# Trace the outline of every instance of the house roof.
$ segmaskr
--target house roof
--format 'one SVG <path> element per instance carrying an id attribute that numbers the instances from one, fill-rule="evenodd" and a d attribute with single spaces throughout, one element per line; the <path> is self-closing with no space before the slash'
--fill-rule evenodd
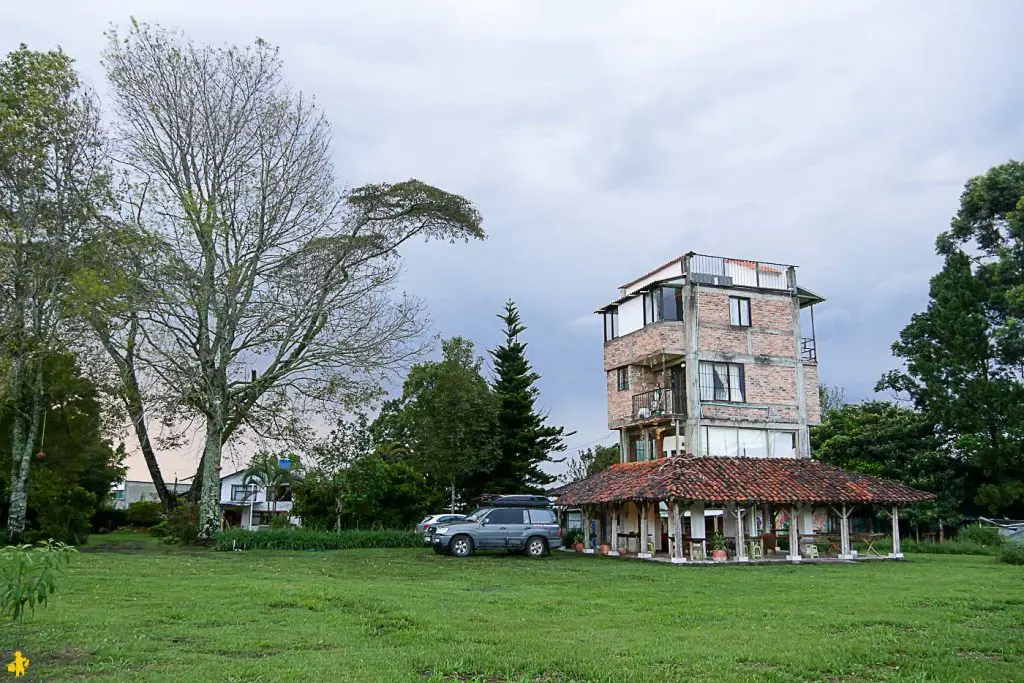
<path id="1" fill-rule="evenodd" d="M 646 278 L 650 277 L 662 270 L 682 260 L 683 256 L 678 256 L 668 261 L 648 272 L 620 286 L 620 289 L 624 290 Z"/>
<path id="2" fill-rule="evenodd" d="M 707 457 L 678 456 L 652 461 L 617 464 L 582 480 L 569 484 L 549 493 L 558 496 L 558 505 L 581 505 L 637 500 L 662 500 L 677 499 L 715 503 L 852 503 L 911 504 L 936 498 L 933 494 L 917 490 L 889 480 L 849 471 L 819 461 L 803 458 L 768 459 L 743 457 Z"/>

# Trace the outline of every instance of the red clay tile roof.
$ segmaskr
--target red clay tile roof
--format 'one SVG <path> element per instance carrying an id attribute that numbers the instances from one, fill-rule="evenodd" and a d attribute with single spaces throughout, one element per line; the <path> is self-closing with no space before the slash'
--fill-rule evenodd
<path id="1" fill-rule="evenodd" d="M 889 480 L 849 471 L 811 459 L 769 459 L 738 457 L 705 457 L 679 456 L 652 461 L 618 464 L 580 481 L 569 484 L 553 492 L 559 505 L 580 505 L 632 500 L 661 500 L 676 499 L 717 503 L 736 502 L 803 503 L 865 503 L 910 504 L 933 499 L 933 494 L 917 490 Z"/>

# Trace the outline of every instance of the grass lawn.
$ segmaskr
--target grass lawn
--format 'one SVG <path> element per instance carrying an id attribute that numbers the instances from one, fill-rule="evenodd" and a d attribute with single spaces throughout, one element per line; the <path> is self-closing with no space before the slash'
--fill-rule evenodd
<path id="1" fill-rule="evenodd" d="M 48 608 L 27 620 L 24 650 L 32 661 L 26 680 L 167 681 L 579 681 L 1001 681 L 1024 680 L 1024 570 L 985 557 L 913 555 L 905 563 L 865 563 L 861 565 L 685 567 L 560 553 L 542 560 L 506 555 L 477 556 L 464 560 L 435 556 L 429 549 L 219 553 L 164 547 L 143 536 L 93 536 L 93 545 L 117 544 L 78 555 Z M 1 648 L 11 648 L 8 632 Z"/>

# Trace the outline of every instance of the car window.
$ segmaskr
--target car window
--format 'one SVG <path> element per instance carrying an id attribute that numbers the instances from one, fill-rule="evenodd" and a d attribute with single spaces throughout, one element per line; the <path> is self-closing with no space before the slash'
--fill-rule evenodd
<path id="1" fill-rule="evenodd" d="M 426 516 L 421 522 L 421 524 L 425 524 L 431 520 L 432 518 L 432 516 Z"/>
<path id="2" fill-rule="evenodd" d="M 441 517 L 440 517 L 438 521 L 443 522 L 448 522 L 456 520 L 461 519 L 461 516 L 457 515 L 446 515 Z"/>
<path id="3" fill-rule="evenodd" d="M 487 516 L 487 524 L 524 524 L 524 510 L 520 509 L 495 509 Z"/>
<path id="4" fill-rule="evenodd" d="M 491 508 L 480 508 L 475 511 L 469 515 L 467 519 L 471 521 L 481 521 L 490 509 Z"/>
<path id="5" fill-rule="evenodd" d="M 555 514 L 552 510 L 539 508 L 529 509 L 530 519 L 532 524 L 556 524 L 556 519 Z"/>

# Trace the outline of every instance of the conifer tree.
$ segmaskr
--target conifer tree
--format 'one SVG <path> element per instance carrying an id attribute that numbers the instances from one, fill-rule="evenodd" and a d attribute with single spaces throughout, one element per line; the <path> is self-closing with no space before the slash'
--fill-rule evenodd
<path id="1" fill-rule="evenodd" d="M 498 460 L 490 475 L 490 488 L 496 493 L 518 493 L 541 492 L 546 485 L 555 481 L 555 477 L 544 472 L 539 466 L 546 462 L 561 462 L 552 458 L 552 454 L 566 450 L 564 438 L 572 434 L 565 434 L 564 427 L 547 425 L 547 415 L 538 412 L 535 404 L 539 391 L 535 385 L 540 375 L 533 371 L 526 356 L 526 343 L 519 338 L 525 330 L 515 303 L 509 299 L 505 306 L 504 314 L 497 315 L 505 323 L 505 342 L 490 352 L 494 365 L 493 387 L 498 403 Z"/>

